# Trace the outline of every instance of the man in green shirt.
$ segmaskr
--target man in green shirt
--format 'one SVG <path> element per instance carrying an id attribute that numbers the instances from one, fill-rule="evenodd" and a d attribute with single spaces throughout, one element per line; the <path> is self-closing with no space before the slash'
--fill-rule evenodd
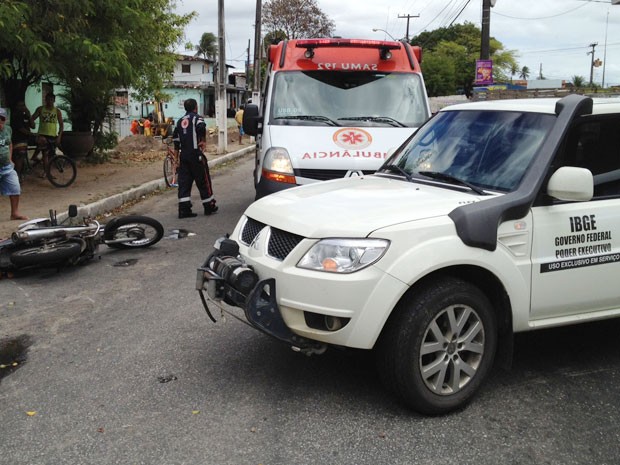
<path id="1" fill-rule="evenodd" d="M 18 210 L 19 198 L 21 191 L 18 176 L 12 163 L 12 141 L 11 143 L 12 133 L 11 128 L 7 123 L 7 113 L 4 108 L 0 108 L 0 194 L 9 196 L 11 209 L 11 220 L 27 220 L 28 218 L 20 214 Z"/>
<path id="2" fill-rule="evenodd" d="M 39 126 L 37 132 L 39 136 L 38 143 L 42 149 L 44 166 L 47 170 L 48 164 L 48 148 L 55 150 L 56 146 L 60 144 L 64 126 L 62 115 L 59 109 L 55 105 L 55 95 L 49 92 L 45 97 L 45 105 L 37 108 L 32 116 L 31 121 L 32 126 L 36 120 L 39 119 Z M 54 152 L 49 155 L 53 156 Z M 45 177 L 44 173 L 41 177 Z"/>

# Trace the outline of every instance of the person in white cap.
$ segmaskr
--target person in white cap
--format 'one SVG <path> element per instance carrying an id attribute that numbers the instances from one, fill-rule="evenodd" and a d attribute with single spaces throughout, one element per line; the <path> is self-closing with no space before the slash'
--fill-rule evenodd
<path id="1" fill-rule="evenodd" d="M 0 108 L 0 194 L 9 196 L 10 200 L 11 214 L 10 220 L 27 220 L 28 218 L 20 213 L 18 209 L 19 199 L 21 192 L 19 179 L 12 162 L 12 134 L 11 127 L 6 123 L 7 119 L 7 113 L 4 108 Z"/>

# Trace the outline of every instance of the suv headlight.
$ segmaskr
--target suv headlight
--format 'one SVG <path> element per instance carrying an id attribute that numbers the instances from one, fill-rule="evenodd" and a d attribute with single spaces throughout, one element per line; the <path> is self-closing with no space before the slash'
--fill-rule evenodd
<path id="1" fill-rule="evenodd" d="M 376 262 L 384 255 L 389 245 L 389 241 L 382 239 L 337 239 L 334 238 L 322 240 L 315 244 L 302 258 L 298 263 L 297 267 L 301 268 L 327 272 L 342 273 L 350 273 L 358 271 Z"/>

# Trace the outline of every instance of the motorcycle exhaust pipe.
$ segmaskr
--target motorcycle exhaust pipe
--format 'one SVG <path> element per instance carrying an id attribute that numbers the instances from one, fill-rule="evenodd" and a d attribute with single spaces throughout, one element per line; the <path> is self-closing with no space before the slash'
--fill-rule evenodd
<path id="1" fill-rule="evenodd" d="M 42 229 L 34 229 L 30 230 L 13 232 L 11 236 L 13 243 L 17 244 L 25 242 L 37 241 L 43 239 L 62 238 L 68 235 L 78 234 L 91 231 L 95 228 L 91 226 L 87 226 L 83 227 L 56 228 Z"/>

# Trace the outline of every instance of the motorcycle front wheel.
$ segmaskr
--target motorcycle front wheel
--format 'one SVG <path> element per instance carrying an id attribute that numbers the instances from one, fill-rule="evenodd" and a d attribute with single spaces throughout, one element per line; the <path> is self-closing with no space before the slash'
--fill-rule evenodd
<path id="1" fill-rule="evenodd" d="M 160 222 L 152 218 L 143 216 L 127 216 L 117 218 L 106 224 L 103 235 L 104 241 L 109 247 L 116 248 L 143 248 L 148 247 L 158 242 L 163 237 L 164 229 Z"/>
<path id="2" fill-rule="evenodd" d="M 76 242 L 61 242 L 55 244 L 29 248 L 15 251 L 10 256 L 11 263 L 18 268 L 30 266 L 39 266 L 63 263 L 77 257 L 81 252 L 81 245 Z"/>

